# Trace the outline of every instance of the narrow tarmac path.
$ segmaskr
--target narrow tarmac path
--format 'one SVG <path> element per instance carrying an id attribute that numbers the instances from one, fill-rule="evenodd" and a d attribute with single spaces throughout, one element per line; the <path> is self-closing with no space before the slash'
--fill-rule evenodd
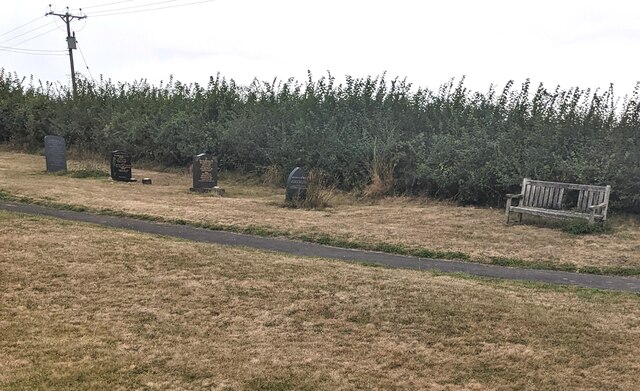
<path id="1" fill-rule="evenodd" d="M 461 272 L 484 277 L 529 281 L 640 293 L 640 278 L 596 275 L 557 271 L 526 269 L 496 266 L 469 262 L 431 259 L 369 251 L 340 248 L 285 239 L 261 237 L 222 231 L 215 231 L 187 226 L 153 222 L 122 217 L 109 216 L 63 210 L 30 204 L 0 201 L 0 209 L 15 212 L 48 216 L 69 220 L 96 224 L 109 227 L 133 230 L 146 233 L 179 238 L 201 242 L 247 247 L 290 254 L 299 256 L 337 259 L 352 262 L 369 262 L 395 268 L 402 268 L 420 270 L 436 270 L 448 273 Z"/>

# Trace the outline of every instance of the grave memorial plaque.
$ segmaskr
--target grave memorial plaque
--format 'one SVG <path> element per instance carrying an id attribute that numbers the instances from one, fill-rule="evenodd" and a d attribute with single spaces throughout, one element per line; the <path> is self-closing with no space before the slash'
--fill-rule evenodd
<path id="1" fill-rule="evenodd" d="M 48 172 L 67 171 L 66 152 L 66 144 L 63 137 L 52 135 L 48 135 L 44 137 L 45 148 L 46 170 Z"/>
<path id="2" fill-rule="evenodd" d="M 132 159 L 130 154 L 124 151 L 117 150 L 111 153 L 111 178 L 116 181 L 124 181 L 131 182 L 136 180 L 132 176 Z"/>
<path id="3" fill-rule="evenodd" d="M 196 192 L 209 192 L 217 187 L 218 174 L 217 159 L 216 157 L 210 154 L 203 154 L 205 153 L 194 156 L 193 164 L 193 187 L 189 190 Z"/>
<path id="4" fill-rule="evenodd" d="M 299 167 L 295 167 L 292 171 L 288 177 L 286 187 L 286 201 L 290 202 L 294 200 L 302 200 L 306 199 L 307 185 L 307 179 L 305 173 L 303 169 Z"/>

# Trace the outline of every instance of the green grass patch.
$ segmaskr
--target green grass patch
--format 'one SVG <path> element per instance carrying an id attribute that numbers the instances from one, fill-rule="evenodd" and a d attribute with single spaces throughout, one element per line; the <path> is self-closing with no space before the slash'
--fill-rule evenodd
<path id="1" fill-rule="evenodd" d="M 303 241 L 343 248 L 347 248 L 371 251 L 375 251 L 394 254 L 420 257 L 423 258 L 432 258 L 454 260 L 470 260 L 469 255 L 461 252 L 436 251 L 423 248 L 410 247 L 399 244 L 395 244 L 382 242 L 363 242 L 350 240 L 342 238 L 335 237 L 323 233 L 314 235 L 305 234 L 293 235 L 287 235 L 285 236 Z"/>
<path id="2" fill-rule="evenodd" d="M 107 178 L 111 175 L 107 171 L 99 169 L 82 169 L 80 170 L 68 171 L 68 176 L 75 178 L 89 178 L 98 179 Z"/>
<path id="3" fill-rule="evenodd" d="M 9 201 L 14 201 L 15 199 L 16 198 L 2 189 L 0 189 L 0 200 Z"/>
<path id="4" fill-rule="evenodd" d="M 640 276 L 640 267 L 630 267 L 608 266 L 601 267 L 589 266 L 585 266 L 578 270 L 580 273 L 591 274 L 609 275 L 622 276 Z"/>
<path id="5" fill-rule="evenodd" d="M 51 173 L 47 173 L 48 175 L 61 176 L 65 176 L 73 178 L 87 179 L 100 179 L 107 178 L 111 175 L 106 171 L 101 169 L 89 168 L 85 168 L 87 169 L 69 170 L 64 171 L 64 170 Z"/>
<path id="6" fill-rule="evenodd" d="M 575 265 L 567 263 L 563 263 L 557 264 L 549 262 L 537 262 L 527 261 L 515 258 L 495 257 L 490 258 L 490 264 L 498 266 L 512 267 L 530 269 L 551 270 L 558 271 L 575 272 L 587 274 L 607 275 L 618 276 L 640 276 L 640 267 L 598 266 L 585 266 L 579 267 Z"/>
<path id="7" fill-rule="evenodd" d="M 613 227 L 607 222 L 599 222 L 592 224 L 588 224 L 586 221 L 568 220 L 562 222 L 561 226 L 561 230 L 566 233 L 574 235 L 607 234 L 613 233 Z"/>
<path id="8" fill-rule="evenodd" d="M 535 216 L 526 216 L 526 223 L 537 227 L 555 229 L 573 235 L 588 235 L 611 234 L 614 232 L 614 226 L 607 221 L 603 222 L 596 222 L 593 224 L 589 224 L 586 220 L 570 219 L 563 220 L 561 219 L 552 219 Z"/>
<path id="9" fill-rule="evenodd" d="M 561 271 L 574 272 L 578 271 L 577 266 L 569 263 L 563 263 L 557 264 L 550 262 L 537 262 L 527 261 L 520 259 L 515 258 L 497 257 L 491 257 L 489 263 L 493 265 L 499 266 L 523 268 L 530 269 L 539 269 Z"/>

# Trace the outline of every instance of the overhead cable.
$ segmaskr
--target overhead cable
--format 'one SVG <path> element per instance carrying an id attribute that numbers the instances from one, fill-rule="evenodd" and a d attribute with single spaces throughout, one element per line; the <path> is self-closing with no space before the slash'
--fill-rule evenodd
<path id="1" fill-rule="evenodd" d="M 123 0 L 119 1 L 113 2 L 97 5 L 87 6 L 82 8 L 83 10 L 85 9 L 98 8 L 107 6 L 112 5 L 130 2 L 136 0 Z"/>
<path id="2" fill-rule="evenodd" d="M 5 32 L 5 33 L 0 34 L 0 38 L 1 37 L 19 29 L 28 25 L 40 19 L 45 16 L 40 16 L 22 25 Z"/>
<path id="3" fill-rule="evenodd" d="M 121 12 L 104 14 L 93 16 L 92 14 L 91 18 L 105 17 L 109 16 L 120 15 L 136 13 L 152 11 L 165 9 L 181 7 L 204 3 L 212 2 L 217 0 L 202 0 L 198 1 L 184 4 L 179 4 L 161 7 L 147 9 L 141 10 L 137 10 L 125 12 Z"/>
<path id="4" fill-rule="evenodd" d="M 133 9 L 147 7 L 174 2 L 178 1 L 180 0 L 162 0 L 164 1 L 159 1 L 151 3 L 144 4 L 126 7 L 110 9 L 106 10 L 93 11 L 91 14 L 92 16 L 97 14 L 106 13 L 117 11 L 120 11 Z"/>
<path id="5" fill-rule="evenodd" d="M 13 49 L 16 47 L 21 44 L 32 40 L 46 34 L 57 30 L 57 27 L 53 28 L 55 29 L 50 30 L 27 39 L 12 45 L 8 47 L 9 49 Z"/>
<path id="6" fill-rule="evenodd" d="M 5 43 L 13 40 L 19 37 L 23 36 L 32 32 L 40 29 L 54 23 L 53 21 L 49 21 L 49 22 L 45 24 L 28 31 L 12 37 L 4 40 L 2 41 L 0 41 L 0 43 Z"/>

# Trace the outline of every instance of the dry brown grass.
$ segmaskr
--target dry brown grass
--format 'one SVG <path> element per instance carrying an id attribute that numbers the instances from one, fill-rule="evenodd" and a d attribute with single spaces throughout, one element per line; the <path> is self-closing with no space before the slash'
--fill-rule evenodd
<path id="1" fill-rule="evenodd" d="M 384 156 L 374 153 L 374 157 L 370 165 L 369 173 L 372 182 L 364 188 L 362 192 L 363 196 L 367 198 L 379 198 L 389 194 L 391 191 L 395 182 L 394 173 L 395 166 L 389 161 L 384 159 Z"/>
<path id="2" fill-rule="evenodd" d="M 415 271 L 385 269 L 174 240 L 68 222 L 0 212 L 0 389 L 262 389 L 266 390 L 343 389 L 428 389 L 441 390 L 526 389 L 635 390 L 639 389 L 640 296 L 467 279 Z"/>
<path id="3" fill-rule="evenodd" d="M 460 207 L 440 202 L 394 197 L 367 204 L 358 202 L 348 195 L 338 195 L 331 200 L 332 208 L 321 211 L 293 209 L 283 209 L 284 190 L 255 184 L 249 185 L 243 180 L 222 177 L 219 185 L 227 190 L 223 198 L 190 193 L 191 178 L 183 175 L 133 169 L 135 177 L 152 177 L 154 185 L 115 183 L 108 180 L 78 179 L 43 174 L 44 158 L 40 156 L 5 152 L 0 152 L 0 188 L 12 194 L 60 203 L 102 208 L 169 218 L 242 227 L 259 226 L 293 233 L 317 234 L 324 233 L 338 238 L 363 242 L 382 242 L 420 247 L 441 251 L 458 251 L 468 254 L 477 260 L 487 260 L 491 257 L 519 258 L 528 261 L 546 261 L 554 263 L 571 263 L 578 266 L 640 267 L 640 224 L 635 219 L 613 217 L 614 233 L 605 235 L 574 236 L 555 229 L 526 225 L 503 226 L 503 210 L 469 207 Z M 69 169 L 80 166 L 83 162 L 69 161 Z"/>

